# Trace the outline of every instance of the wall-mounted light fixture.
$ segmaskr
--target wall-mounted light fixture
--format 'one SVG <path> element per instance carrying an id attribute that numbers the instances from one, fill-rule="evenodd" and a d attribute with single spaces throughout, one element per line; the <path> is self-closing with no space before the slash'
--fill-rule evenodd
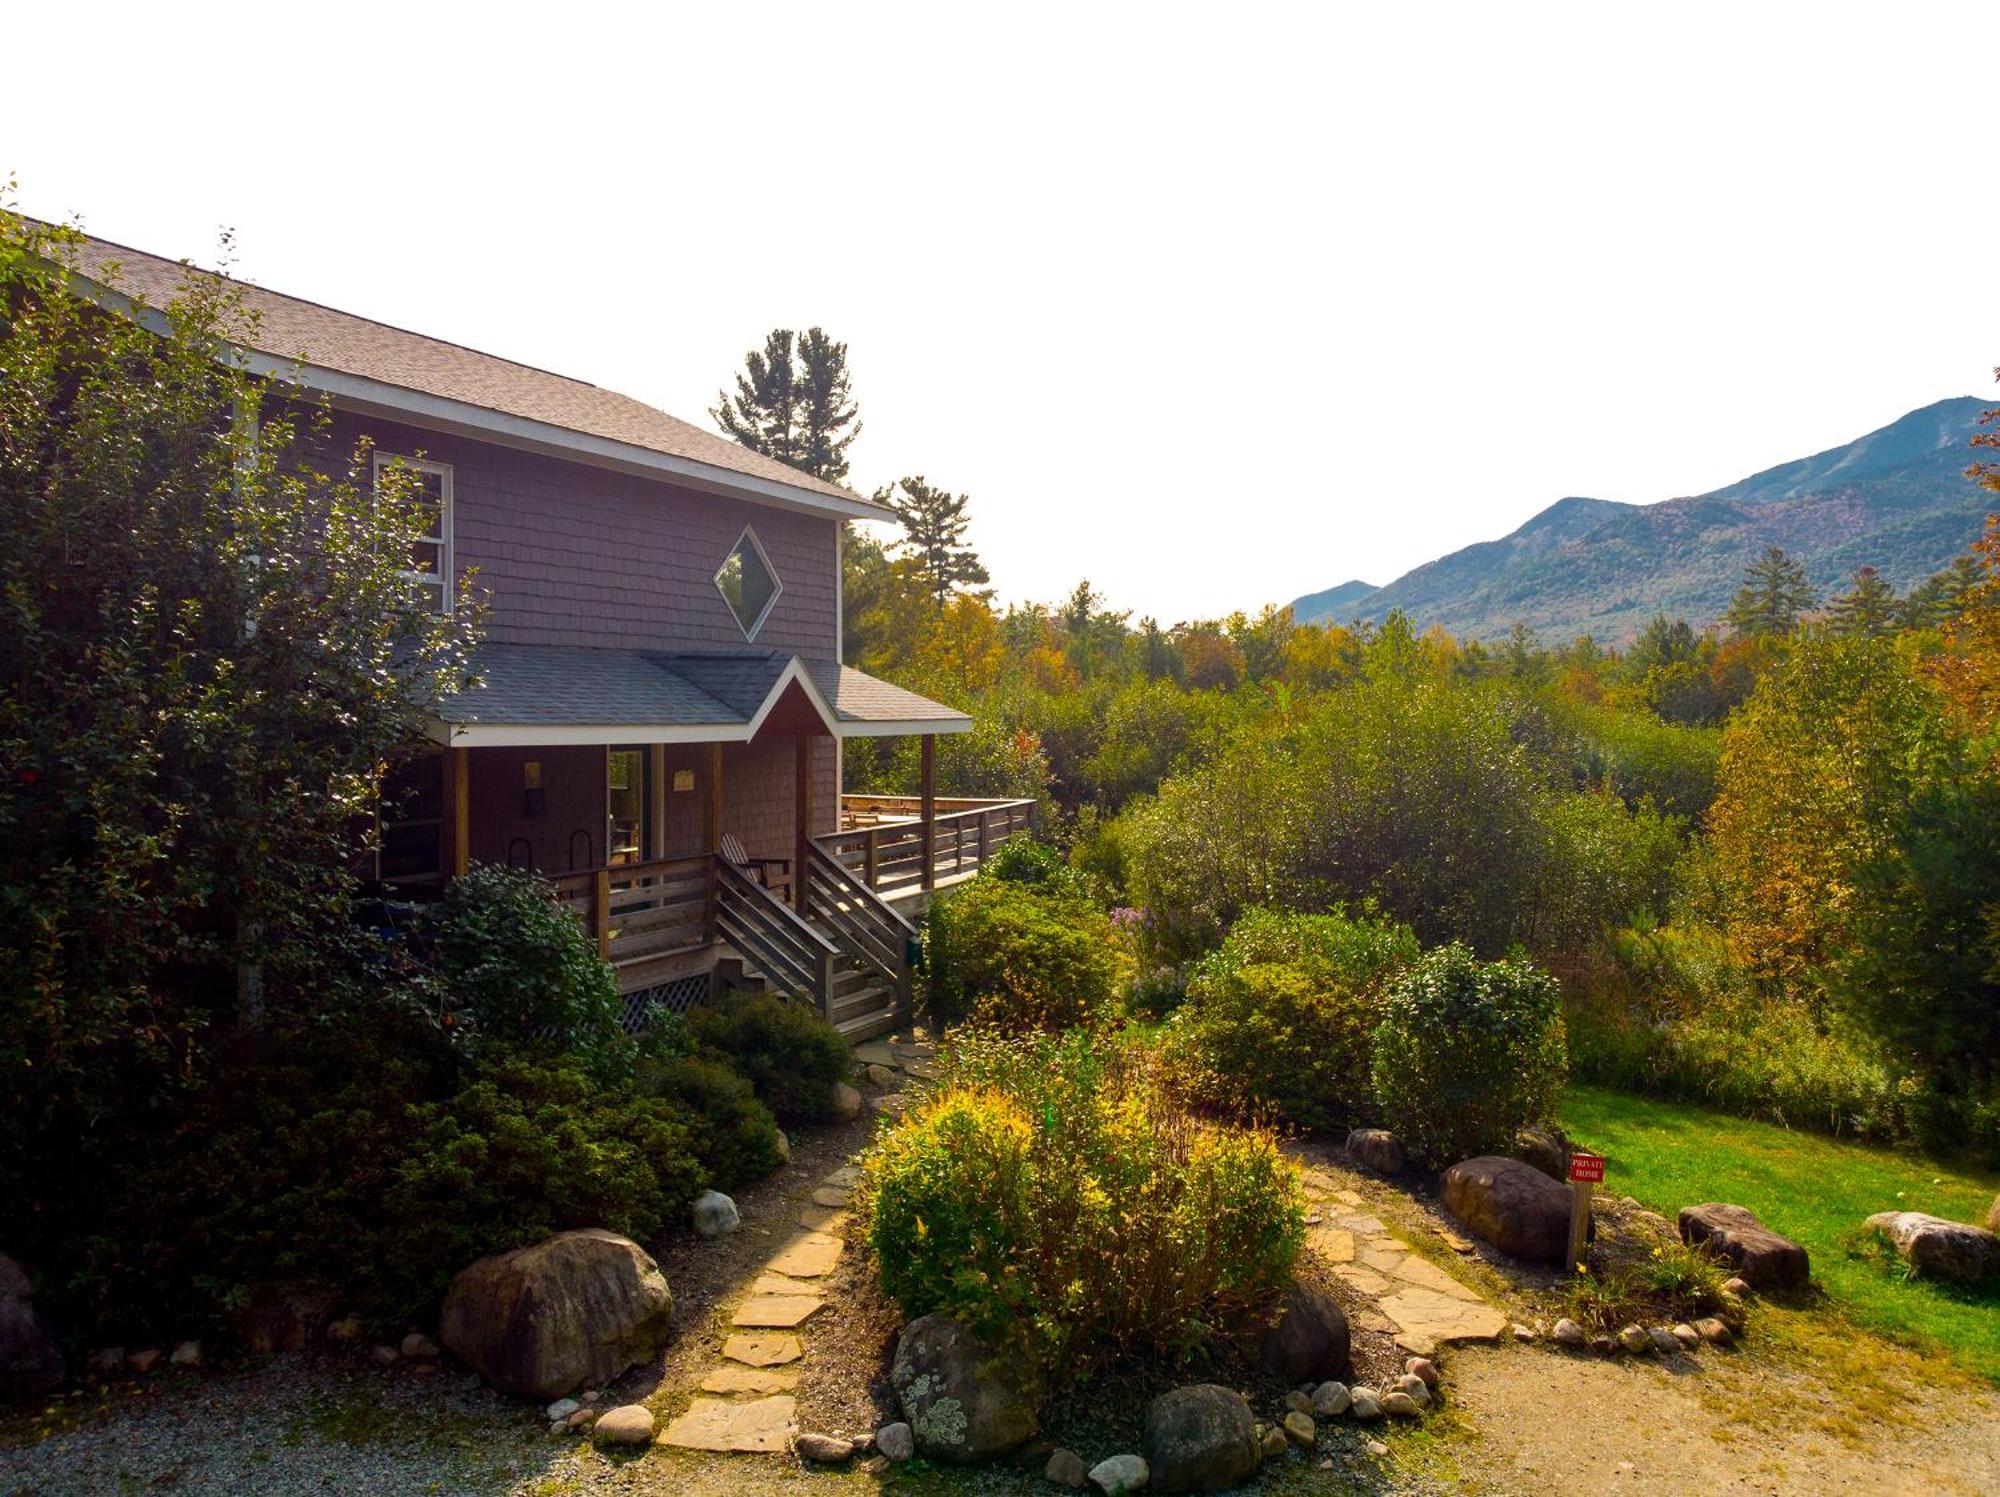
<path id="1" fill-rule="evenodd" d="M 542 783 L 542 767 L 539 760 L 526 760 L 523 765 L 523 816 L 536 817 L 543 815 L 546 809 L 546 798 Z"/>

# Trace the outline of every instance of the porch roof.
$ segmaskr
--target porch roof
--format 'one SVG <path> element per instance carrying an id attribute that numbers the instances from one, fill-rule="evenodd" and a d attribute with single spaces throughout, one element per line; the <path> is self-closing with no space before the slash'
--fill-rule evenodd
<path id="1" fill-rule="evenodd" d="M 751 739 L 788 689 L 797 686 L 836 737 L 948 733 L 968 731 L 972 720 L 963 713 L 833 661 L 813 660 L 770 650 L 677 651 L 497 643 L 481 644 L 473 665 L 483 684 L 443 702 L 437 710 L 437 736 L 459 746 L 742 741 Z"/>

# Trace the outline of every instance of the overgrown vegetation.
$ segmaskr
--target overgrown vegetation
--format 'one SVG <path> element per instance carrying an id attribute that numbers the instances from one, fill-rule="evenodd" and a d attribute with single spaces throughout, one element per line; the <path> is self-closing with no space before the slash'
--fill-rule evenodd
<path id="1" fill-rule="evenodd" d="M 988 1031 L 963 1031 L 941 1056 L 941 1086 L 864 1157 L 861 1200 L 885 1288 L 909 1316 L 947 1311 L 996 1341 L 1019 1345 L 1051 1381 L 1073 1380 L 1121 1353 L 1146 1352 L 1178 1358 L 1270 1303 L 1287 1281 L 1304 1233 L 1304 1200 L 1295 1172 L 1268 1132 L 1207 1122 L 1191 1114 L 1151 1052 L 1084 1029 L 1064 1035 L 1019 1037 Z"/>

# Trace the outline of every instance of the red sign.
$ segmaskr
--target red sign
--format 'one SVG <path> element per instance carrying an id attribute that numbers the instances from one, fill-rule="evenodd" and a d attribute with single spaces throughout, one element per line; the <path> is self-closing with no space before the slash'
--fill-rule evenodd
<path id="1" fill-rule="evenodd" d="M 1600 1183 L 1605 1179 L 1605 1157 L 1583 1152 L 1575 1152 L 1571 1157 L 1568 1174 L 1569 1181 L 1573 1183 Z"/>

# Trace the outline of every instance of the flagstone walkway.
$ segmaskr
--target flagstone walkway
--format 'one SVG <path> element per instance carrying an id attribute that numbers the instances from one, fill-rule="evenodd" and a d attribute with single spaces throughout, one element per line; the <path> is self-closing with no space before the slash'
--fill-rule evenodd
<path id="1" fill-rule="evenodd" d="M 1340 1280 L 1373 1303 L 1351 1317 L 1360 1329 L 1393 1336 L 1398 1346 L 1412 1355 L 1429 1356 L 1446 1343 L 1495 1341 L 1508 1326 L 1509 1319 L 1474 1290 L 1420 1255 L 1391 1233 L 1379 1218 L 1366 1212 L 1364 1198 L 1318 1168 L 1308 1168 L 1302 1176 L 1306 1193 L 1318 1218 L 1309 1228 L 1308 1244 L 1327 1260 Z M 1441 1233 L 1455 1251 L 1471 1251 L 1471 1243 Z"/>
<path id="2" fill-rule="evenodd" d="M 717 1362 L 702 1379 L 696 1399 L 659 1435 L 659 1444 L 701 1451 L 751 1453 L 788 1451 L 797 1433 L 795 1392 L 808 1345 L 802 1335 L 824 1303 L 820 1285 L 837 1265 L 846 1245 L 842 1234 L 859 1171 L 851 1162 L 828 1173 L 796 1216 L 796 1229 L 765 1264 L 728 1316 L 731 1329 Z M 927 1040 L 899 1037 L 857 1046 L 854 1057 L 872 1085 L 882 1090 L 876 1105 L 886 1111 L 898 1110 L 905 1080 L 929 1081 L 934 1048 Z"/>

